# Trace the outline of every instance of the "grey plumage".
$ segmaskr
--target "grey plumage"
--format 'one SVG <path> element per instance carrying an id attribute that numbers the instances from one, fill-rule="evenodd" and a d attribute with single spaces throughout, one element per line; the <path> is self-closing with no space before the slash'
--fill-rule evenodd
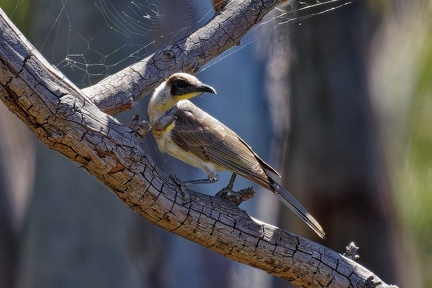
<path id="1" fill-rule="evenodd" d="M 203 92 L 217 93 L 212 87 L 202 83 L 192 75 L 182 73 L 178 73 L 171 76 L 156 89 L 150 101 L 148 111 L 151 124 L 153 128 L 153 134 L 161 151 L 166 152 L 184 162 L 207 172 L 209 179 L 215 181 L 219 178 L 217 172 L 227 170 L 244 177 L 271 191 L 287 206 L 312 228 L 322 239 L 325 234 L 321 226 L 296 199 L 270 176 L 269 171 L 279 176 L 278 172 L 259 157 L 245 141 L 229 128 L 187 100 Z"/>

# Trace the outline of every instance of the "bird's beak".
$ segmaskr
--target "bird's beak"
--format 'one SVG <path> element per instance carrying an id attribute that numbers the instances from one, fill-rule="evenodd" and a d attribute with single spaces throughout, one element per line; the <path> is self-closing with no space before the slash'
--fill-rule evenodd
<path id="1" fill-rule="evenodd" d="M 212 87 L 203 83 L 199 82 L 196 82 L 196 83 L 188 85 L 187 87 L 177 88 L 175 92 L 172 93 L 175 97 L 175 101 L 178 101 L 186 99 L 190 99 L 199 95 L 204 92 L 208 92 L 214 94 L 216 94 L 216 90 Z"/>
<path id="2" fill-rule="evenodd" d="M 206 84 L 199 82 L 201 83 L 196 84 L 196 86 L 195 87 L 197 92 L 206 92 L 214 94 L 217 94 L 215 89 L 212 87 Z"/>

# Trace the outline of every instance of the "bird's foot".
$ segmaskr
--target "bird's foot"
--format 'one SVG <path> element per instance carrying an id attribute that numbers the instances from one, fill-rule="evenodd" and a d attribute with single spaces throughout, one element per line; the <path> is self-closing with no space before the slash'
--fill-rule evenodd
<path id="1" fill-rule="evenodd" d="M 346 252 L 342 255 L 353 260 L 356 260 L 360 258 L 359 254 L 358 256 L 357 254 L 359 247 L 353 242 L 351 242 L 346 248 Z"/>
<path id="2" fill-rule="evenodd" d="M 180 188 L 182 199 L 185 200 L 189 199 L 190 197 L 189 193 L 187 191 L 187 187 L 186 189 L 187 184 L 183 183 L 176 175 L 172 174 L 169 177 L 173 180 L 176 185 Z"/>
<path id="3" fill-rule="evenodd" d="M 250 188 L 243 189 L 237 192 L 227 187 L 225 187 L 214 196 L 219 197 L 228 200 L 232 202 L 237 206 L 238 206 L 243 202 L 254 197 L 255 193 L 253 187 L 248 187 Z"/>
<path id="4" fill-rule="evenodd" d="M 152 128 L 149 122 L 145 121 L 146 120 L 139 121 L 139 116 L 140 115 L 136 114 L 132 117 L 132 121 L 129 127 L 140 137 L 143 138 L 145 138 L 148 133 L 152 130 Z"/>

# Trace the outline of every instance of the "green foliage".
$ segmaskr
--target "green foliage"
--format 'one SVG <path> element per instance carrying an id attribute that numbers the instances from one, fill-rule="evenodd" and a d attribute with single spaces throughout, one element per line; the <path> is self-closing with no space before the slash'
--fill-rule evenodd
<path id="1" fill-rule="evenodd" d="M 429 25 L 430 29 L 426 34 L 425 44 L 423 48 L 423 53 L 419 56 L 418 75 L 418 79 L 413 97 L 413 104 L 411 108 L 410 124 L 411 134 L 411 142 L 408 151 L 409 160 L 412 170 L 409 174 L 412 176 L 411 184 L 413 187 L 414 199 L 417 212 L 411 220 L 411 224 L 416 230 L 426 249 L 432 249 L 432 242 L 430 238 L 432 235 L 432 213 L 430 213 L 432 205 L 432 33 L 432 22 L 428 23 L 424 23 Z"/>
<path id="2" fill-rule="evenodd" d="M 32 20 L 32 16 L 31 11 L 33 5 L 31 4 L 35 1 L 25 1 L 21 0 L 17 1 L 12 1 L 0 1 L 0 7 L 12 21 L 20 30 L 20 31 L 26 35 L 29 35 L 31 25 L 30 24 Z"/>
<path id="3" fill-rule="evenodd" d="M 432 22 L 430 15 L 422 18 L 422 31 L 417 40 L 422 42 L 422 48 L 416 56 L 416 68 L 414 78 L 413 94 L 411 96 L 411 106 L 409 109 L 409 115 L 407 129 L 408 140 L 405 144 L 404 159 L 400 162 L 403 166 L 401 170 L 401 177 L 398 181 L 400 185 L 395 188 L 399 190 L 399 204 L 404 222 L 408 231 L 416 240 L 417 250 L 420 260 L 419 267 L 422 267 L 423 271 L 425 287 L 432 287 L 432 276 L 430 272 L 432 268 L 432 257 L 431 253 L 432 249 L 432 180 Z"/>

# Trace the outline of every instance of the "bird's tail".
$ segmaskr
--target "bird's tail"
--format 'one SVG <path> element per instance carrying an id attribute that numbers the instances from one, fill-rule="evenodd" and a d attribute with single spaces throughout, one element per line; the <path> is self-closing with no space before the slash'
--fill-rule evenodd
<path id="1" fill-rule="evenodd" d="M 325 234 L 324 230 L 321 226 L 312 216 L 294 197 L 279 184 L 269 177 L 271 191 L 288 207 L 294 212 L 309 226 L 322 238 L 324 238 Z"/>

